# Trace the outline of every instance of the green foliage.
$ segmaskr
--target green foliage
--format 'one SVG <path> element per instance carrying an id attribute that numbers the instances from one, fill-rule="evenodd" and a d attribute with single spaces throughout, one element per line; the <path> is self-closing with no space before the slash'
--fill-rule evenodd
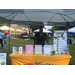
<path id="1" fill-rule="evenodd" d="M 29 26 L 32 30 L 33 31 L 40 28 L 41 25 L 29 25 Z M 44 24 L 43 27 L 44 29 Z"/>
<path id="2" fill-rule="evenodd" d="M 57 30 L 66 30 L 67 28 L 63 26 L 55 26 L 51 28 L 52 31 Z"/>
<path id="3" fill-rule="evenodd" d="M 4 25 L 5 25 L 5 23 L 1 21 L 0 22 L 0 27 Z"/>
<path id="4" fill-rule="evenodd" d="M 11 24 L 11 28 L 18 29 L 22 29 L 22 25 L 15 24 Z"/>
<path id="5" fill-rule="evenodd" d="M 22 29 L 22 27 L 25 27 L 33 29 L 31 30 L 33 31 L 39 28 L 40 28 L 41 25 L 21 25 L 15 24 L 11 24 L 11 28 L 17 29 L 15 28 Z M 44 24 L 43 27 L 44 29 Z"/>

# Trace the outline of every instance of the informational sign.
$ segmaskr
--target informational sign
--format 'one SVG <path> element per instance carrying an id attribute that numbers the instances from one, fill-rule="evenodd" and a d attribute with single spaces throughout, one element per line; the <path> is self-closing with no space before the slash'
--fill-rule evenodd
<path id="1" fill-rule="evenodd" d="M 45 55 L 50 54 L 51 54 L 51 45 L 44 45 L 44 53 Z"/>
<path id="2" fill-rule="evenodd" d="M 6 65 L 6 61 L 7 53 L 0 53 L 0 65 Z"/>
<path id="3" fill-rule="evenodd" d="M 22 54 L 23 50 L 23 47 L 19 47 L 19 54 Z"/>
<path id="4" fill-rule="evenodd" d="M 35 45 L 35 54 L 42 54 L 42 45 Z"/>
<path id="5" fill-rule="evenodd" d="M 14 55 L 15 53 L 16 55 L 17 47 L 12 47 L 12 51 Z"/>
<path id="6" fill-rule="evenodd" d="M 61 52 L 59 53 L 64 52 L 65 54 L 67 47 L 67 31 L 63 30 L 64 31 L 58 30 L 56 31 L 54 31 L 54 50 L 57 52 L 55 53 Z"/>
<path id="7" fill-rule="evenodd" d="M 26 45 L 26 54 L 33 54 L 33 45 Z"/>

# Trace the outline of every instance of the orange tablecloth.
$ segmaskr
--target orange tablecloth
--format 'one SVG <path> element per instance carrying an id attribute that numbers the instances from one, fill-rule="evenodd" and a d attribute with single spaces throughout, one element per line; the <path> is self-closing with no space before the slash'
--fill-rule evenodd
<path id="1" fill-rule="evenodd" d="M 11 54 L 9 55 L 11 59 L 11 65 L 68 65 L 71 58 L 71 56 L 67 54 L 62 54 L 64 55 L 59 54 L 61 55 L 57 54 L 54 55 L 50 56 L 52 55 L 48 55 L 40 54 L 42 55 L 34 54 L 25 55 L 25 53 L 24 51 L 22 55 L 18 54 Z"/>

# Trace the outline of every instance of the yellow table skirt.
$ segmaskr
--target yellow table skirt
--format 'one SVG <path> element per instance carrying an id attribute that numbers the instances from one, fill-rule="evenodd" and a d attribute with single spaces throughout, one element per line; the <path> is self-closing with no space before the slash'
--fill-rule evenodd
<path id="1" fill-rule="evenodd" d="M 25 55 L 25 53 L 24 51 L 22 55 L 18 54 L 18 51 L 17 54 L 11 54 L 9 55 L 11 59 L 11 65 L 68 65 L 71 58 L 71 56 L 67 54 L 62 54 L 64 55 L 59 54 L 61 55 L 58 54 L 52 55 L 53 56 L 49 55 L 40 54 L 42 55 L 38 54 L 33 54 Z"/>

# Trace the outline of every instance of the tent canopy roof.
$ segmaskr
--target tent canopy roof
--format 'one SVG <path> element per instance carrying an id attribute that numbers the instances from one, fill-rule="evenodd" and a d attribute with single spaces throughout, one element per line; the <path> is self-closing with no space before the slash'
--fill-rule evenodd
<path id="1" fill-rule="evenodd" d="M 74 24 L 75 22 L 75 9 L 0 9 L 0 20 L 6 22 L 8 22 L 10 19 L 10 23 L 13 24 L 26 24 L 39 25 L 43 25 L 45 24 L 43 23 L 48 23 L 44 25 L 67 25 L 65 24 L 68 22 L 72 23 L 70 25 Z"/>

